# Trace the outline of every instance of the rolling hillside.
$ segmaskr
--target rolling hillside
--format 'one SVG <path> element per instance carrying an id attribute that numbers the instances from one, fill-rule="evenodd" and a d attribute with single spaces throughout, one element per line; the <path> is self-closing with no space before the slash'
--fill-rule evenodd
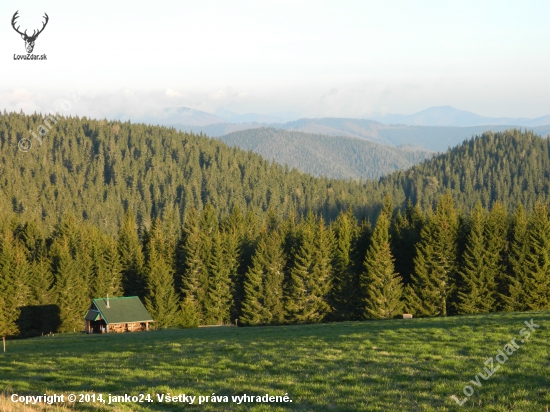
<path id="1" fill-rule="evenodd" d="M 331 178 L 356 179 L 375 179 L 395 171 L 407 168 L 433 155 L 433 153 L 420 148 L 410 147 L 389 147 L 362 139 L 338 136 L 331 136 L 280 130 L 271 128 L 260 128 L 230 133 L 219 138 L 224 143 L 257 153 L 268 159 L 319 177 L 326 176 Z"/>
<path id="2" fill-rule="evenodd" d="M 17 142 L 41 124 L 41 117 L 11 113 L 0 117 L 0 214 L 15 213 L 25 219 L 37 219 L 50 228 L 59 221 L 60 217 L 69 213 L 98 225 L 107 232 L 116 233 L 126 209 L 131 209 L 142 223 L 174 211 L 179 221 L 192 206 L 201 209 L 209 201 L 219 214 L 229 213 L 235 205 L 262 214 L 271 206 L 283 215 L 293 212 L 302 213 L 310 208 L 331 221 L 342 210 L 352 205 L 358 216 L 376 214 L 385 193 L 391 193 L 397 206 L 403 206 L 408 199 L 424 207 L 433 205 L 439 196 L 449 190 L 459 205 L 470 207 L 478 200 L 488 207 L 497 199 L 512 208 L 519 202 L 531 208 L 537 198 L 547 199 L 549 192 L 550 160 L 547 140 L 530 133 L 516 131 L 483 135 L 409 169 L 395 172 L 378 180 L 362 183 L 315 177 L 273 163 L 256 154 L 229 147 L 219 141 L 166 128 L 74 118 L 63 118 L 45 135 L 42 146 L 37 143 L 27 154 L 18 150 Z M 329 147 L 318 150 L 326 154 Z"/>
<path id="3" fill-rule="evenodd" d="M 479 137 L 468 140 L 448 151 L 407 170 L 396 172 L 368 185 L 367 191 L 390 192 L 400 204 L 408 199 L 425 207 L 431 206 L 441 194 L 449 191 L 458 205 L 470 210 L 478 200 L 485 206 L 490 207 L 498 200 L 511 210 L 520 203 L 528 209 L 532 208 L 537 200 L 548 201 L 550 192 L 550 142 L 548 138 L 543 138 L 530 132 L 523 133 L 517 129 L 500 133 L 488 132 Z"/>
<path id="4" fill-rule="evenodd" d="M 176 216 L 176 225 L 191 207 L 201 210 L 206 203 L 211 203 L 219 215 L 229 213 L 235 206 L 262 215 L 271 207 L 283 215 L 293 212 L 302 213 L 310 208 L 330 219 L 350 205 L 354 205 L 360 214 L 367 202 L 364 187 L 357 182 L 314 177 L 266 160 L 256 154 L 239 149 L 231 148 L 217 140 L 179 132 L 172 128 L 74 118 L 61 118 L 45 136 L 41 145 L 29 135 L 28 130 L 36 130 L 42 123 L 42 117 L 11 113 L 0 116 L 0 215 L 15 213 L 25 220 L 36 219 L 50 229 L 65 215 L 69 214 L 97 225 L 109 233 L 116 233 L 126 210 L 131 209 L 141 223 L 171 213 Z M 18 142 L 23 138 L 33 139 L 33 147 L 27 152 L 19 151 Z"/>

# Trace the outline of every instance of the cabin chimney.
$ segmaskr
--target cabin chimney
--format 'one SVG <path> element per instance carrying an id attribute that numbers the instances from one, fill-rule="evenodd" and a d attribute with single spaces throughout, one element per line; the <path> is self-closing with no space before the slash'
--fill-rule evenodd
<path id="1" fill-rule="evenodd" d="M 109 296 L 107 292 L 106 307 L 109 308 L 110 308 L 109 300 Z"/>

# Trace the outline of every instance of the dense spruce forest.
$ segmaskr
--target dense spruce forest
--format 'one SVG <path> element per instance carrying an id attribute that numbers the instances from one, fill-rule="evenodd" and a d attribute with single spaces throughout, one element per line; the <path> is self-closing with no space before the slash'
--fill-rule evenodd
<path id="1" fill-rule="evenodd" d="M 550 309 L 550 214 L 547 203 L 550 166 L 548 140 L 518 131 L 486 134 L 408 170 L 369 183 L 320 179 L 267 162 L 254 154 L 231 148 L 205 137 L 185 134 L 172 129 L 75 118 L 62 118 L 28 154 L 18 150 L 17 141 L 43 122 L 39 115 L 4 114 L 0 123 L 0 335 L 25 335 L 43 332 L 82 330 L 83 317 L 92 297 L 140 295 L 160 327 L 238 322 L 245 325 L 296 323 L 373 318 L 390 318 L 408 310 L 416 316 L 432 316 L 499 311 Z"/>
<path id="2" fill-rule="evenodd" d="M 369 141 L 364 139 L 340 136 L 332 136 L 266 128 L 259 128 L 234 132 L 220 137 L 219 139 L 230 146 L 234 146 L 247 150 L 251 150 L 265 158 L 319 177 L 323 176 L 342 179 L 374 179 L 391 173 L 397 170 L 402 170 L 419 163 L 423 160 L 431 157 L 436 153 L 417 147 L 393 147 Z"/>
<path id="3" fill-rule="evenodd" d="M 74 118 L 62 118 L 45 134 L 42 145 L 28 133 L 42 126 L 42 116 L 5 113 L 0 119 L 0 215 L 14 212 L 24 219 L 36 219 L 43 230 L 50 230 L 64 214 L 72 213 L 77 219 L 89 221 L 110 234 L 116 234 L 127 209 L 133 210 L 140 226 L 176 208 L 175 218 L 178 224 L 192 207 L 201 211 L 206 203 L 211 203 L 219 216 L 229 213 L 235 206 L 261 215 L 270 207 L 287 216 L 292 210 L 302 214 L 309 208 L 331 220 L 343 209 L 354 204 L 358 213 L 362 213 L 368 202 L 363 183 L 332 179 L 316 178 L 265 160 L 254 153 L 228 147 L 219 141 L 205 137 L 182 133 L 170 128 Z M 18 141 L 23 138 L 29 138 L 34 144 L 30 151 L 24 153 L 18 149 Z"/>
<path id="4" fill-rule="evenodd" d="M 498 200 L 511 210 L 519 203 L 532 210 L 536 199 L 547 201 L 550 166 L 548 141 L 529 132 L 511 131 L 497 134 L 487 133 L 409 169 L 393 173 L 378 180 L 360 181 L 319 178 L 267 161 L 256 154 L 227 146 L 219 141 L 162 127 L 74 118 L 60 118 L 57 123 L 44 125 L 42 116 L 5 113 L 0 118 L 0 214 L 16 213 L 23 221 L 34 219 L 43 231 L 50 231 L 65 214 L 72 214 L 79 220 L 88 221 L 107 233 L 116 235 L 127 209 L 133 211 L 139 225 L 149 225 L 152 220 L 175 209 L 173 218 L 179 226 L 192 206 L 201 212 L 206 203 L 211 203 L 219 216 L 230 213 L 234 206 L 262 215 L 271 207 L 282 217 L 304 214 L 310 209 L 328 221 L 333 221 L 341 211 L 353 207 L 356 217 L 376 219 L 386 193 L 391 195 L 397 208 L 403 210 L 408 200 L 424 209 L 433 208 L 438 198 L 449 190 L 458 207 L 470 211 L 479 200 L 488 209 Z M 29 138 L 34 144 L 29 153 L 18 150 L 18 141 L 23 138 Z M 38 126 L 47 131 L 40 144 L 28 131 L 36 131 Z"/>

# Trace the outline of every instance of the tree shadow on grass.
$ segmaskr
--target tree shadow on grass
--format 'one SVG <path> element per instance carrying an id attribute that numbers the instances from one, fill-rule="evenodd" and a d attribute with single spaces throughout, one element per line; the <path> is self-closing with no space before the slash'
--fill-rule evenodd
<path id="1" fill-rule="evenodd" d="M 43 334 L 55 333 L 61 324 L 60 313 L 60 308 L 56 305 L 37 305 L 35 306 L 24 306 L 20 307 L 21 312 L 17 322 L 20 332 L 19 337 L 25 338 L 39 336 Z"/>

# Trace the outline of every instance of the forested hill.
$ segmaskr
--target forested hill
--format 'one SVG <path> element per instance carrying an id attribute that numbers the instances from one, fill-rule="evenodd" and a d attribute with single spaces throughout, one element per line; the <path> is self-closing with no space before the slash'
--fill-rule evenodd
<path id="1" fill-rule="evenodd" d="M 457 147 L 407 170 L 396 172 L 386 177 L 381 178 L 379 182 L 368 184 L 367 192 L 391 192 L 398 205 L 409 199 L 425 208 L 434 204 L 441 194 L 449 190 L 459 208 L 471 210 L 478 200 L 485 206 L 490 208 L 498 200 L 511 211 L 520 203 L 528 209 L 532 209 L 537 200 L 548 202 L 550 187 L 550 146 L 548 138 L 542 138 L 530 132 L 521 133 L 518 129 L 499 133 L 485 132 L 481 137 L 468 140 Z"/>
<path id="2" fill-rule="evenodd" d="M 348 179 L 375 179 L 395 171 L 405 169 L 433 155 L 433 152 L 417 147 L 391 147 L 359 138 L 306 133 L 270 128 L 260 128 L 234 132 L 220 137 L 220 140 L 231 146 L 235 146 L 247 150 L 251 150 L 267 159 L 273 159 L 278 163 L 292 167 L 315 176 L 323 176 Z"/>
<path id="3" fill-rule="evenodd" d="M 41 145 L 34 138 L 32 150 L 25 152 L 18 150 L 18 142 L 42 124 L 41 115 L 5 114 L 0 117 L 0 215 L 5 216 L 14 211 L 23 221 L 37 220 L 44 230 L 50 231 L 63 215 L 72 214 L 78 220 L 87 220 L 105 233 L 116 234 L 127 208 L 137 216 L 138 224 L 150 222 L 154 217 L 171 218 L 176 228 L 191 207 L 201 210 L 208 201 L 219 216 L 227 215 L 234 207 L 261 215 L 271 206 L 282 217 L 305 212 L 309 208 L 331 222 L 340 211 L 352 206 L 357 216 L 370 215 L 374 220 L 386 192 L 391 194 L 397 207 L 404 206 L 408 199 L 425 209 L 434 205 L 440 195 L 449 189 L 459 208 L 470 209 L 478 199 L 488 208 L 498 199 L 511 210 L 520 202 L 530 210 L 537 198 L 548 200 L 550 167 L 548 140 L 529 133 L 514 131 L 483 135 L 405 171 L 398 171 L 377 181 L 360 182 L 313 177 L 268 161 L 256 154 L 227 146 L 219 141 L 163 127 L 75 118 L 63 118 L 47 132 Z"/>
<path id="4" fill-rule="evenodd" d="M 5 113 L 0 117 L 0 214 L 4 216 L 13 211 L 24 220 L 39 220 L 44 229 L 50 230 L 65 214 L 72 214 L 79 220 L 86 220 L 108 233 L 115 234 L 127 208 L 137 216 L 138 224 L 170 214 L 177 228 L 181 219 L 192 206 L 200 210 L 209 201 L 220 216 L 231 211 L 234 206 L 260 214 L 272 206 L 282 216 L 295 212 L 299 214 L 310 208 L 330 219 L 336 216 L 340 210 L 353 205 L 359 214 L 368 201 L 363 183 L 316 178 L 265 160 L 256 154 L 227 146 L 219 141 L 200 136 L 179 132 L 172 128 L 74 118 L 63 118 L 46 133 L 41 144 L 30 135 L 29 131 L 36 131 L 43 121 L 42 116 Z M 18 150 L 18 142 L 23 138 L 30 138 L 34 145 L 27 153 Z"/>

